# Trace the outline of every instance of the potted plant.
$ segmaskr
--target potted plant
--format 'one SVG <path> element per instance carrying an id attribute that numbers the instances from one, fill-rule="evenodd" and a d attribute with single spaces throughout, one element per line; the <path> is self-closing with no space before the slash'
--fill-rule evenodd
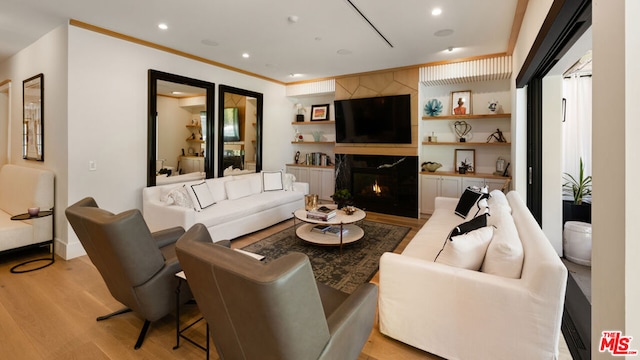
<path id="1" fill-rule="evenodd" d="M 348 189 L 338 189 L 331 197 L 338 206 L 338 209 L 340 209 L 349 203 L 351 199 L 351 195 Z"/>
<path id="2" fill-rule="evenodd" d="M 591 223 L 591 203 L 582 202 L 586 196 L 590 196 L 592 192 L 592 176 L 585 176 L 584 171 L 584 164 L 582 158 L 580 158 L 579 173 L 577 178 L 568 173 L 564 173 L 563 195 L 572 196 L 573 200 L 567 200 L 563 201 L 563 223 L 567 221 L 578 221 Z"/>

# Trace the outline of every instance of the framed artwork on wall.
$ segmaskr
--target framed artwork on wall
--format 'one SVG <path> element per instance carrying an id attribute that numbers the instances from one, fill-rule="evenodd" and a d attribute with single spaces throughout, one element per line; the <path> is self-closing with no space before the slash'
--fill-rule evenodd
<path id="1" fill-rule="evenodd" d="M 23 81 L 23 158 L 29 160 L 44 161 L 44 115 L 44 75 L 41 73 Z"/>
<path id="2" fill-rule="evenodd" d="M 321 105 L 312 105 L 311 112 L 311 121 L 323 121 L 328 120 L 329 114 L 329 104 L 325 104 Z"/>
<path id="3" fill-rule="evenodd" d="M 463 91 L 457 91 L 451 92 L 451 115 L 465 115 L 472 114 L 471 94 L 472 94 L 470 90 Z"/>
<path id="4" fill-rule="evenodd" d="M 475 173 L 475 149 L 456 149 L 455 152 L 454 157 L 455 171 L 461 174 L 470 173 Z"/>

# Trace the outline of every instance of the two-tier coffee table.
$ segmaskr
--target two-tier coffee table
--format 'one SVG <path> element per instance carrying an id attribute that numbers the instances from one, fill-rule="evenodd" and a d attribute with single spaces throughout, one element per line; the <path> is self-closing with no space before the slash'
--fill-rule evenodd
<path id="1" fill-rule="evenodd" d="M 348 215 L 342 210 L 337 210 L 336 216 L 326 221 L 311 219 L 307 218 L 307 212 L 304 208 L 294 211 L 294 226 L 295 224 L 295 218 L 305 223 L 296 228 L 296 235 L 304 241 L 318 245 L 325 246 L 339 246 L 342 250 L 342 245 L 355 242 L 363 238 L 364 234 L 364 230 L 359 226 L 356 223 L 362 220 L 366 217 L 366 212 L 357 208 L 353 214 Z M 313 231 L 312 230 L 317 224 L 323 224 L 328 225 L 339 226 L 341 229 L 340 235 L 325 234 Z M 343 235 L 342 231 L 343 229 L 348 230 Z"/>

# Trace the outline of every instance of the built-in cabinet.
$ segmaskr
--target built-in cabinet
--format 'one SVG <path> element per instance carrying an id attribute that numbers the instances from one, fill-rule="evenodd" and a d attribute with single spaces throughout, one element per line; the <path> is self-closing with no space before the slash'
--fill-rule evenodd
<path id="1" fill-rule="evenodd" d="M 332 201 L 331 196 L 335 191 L 335 172 L 333 166 L 312 166 L 292 164 L 287 164 L 287 172 L 292 174 L 296 177 L 296 181 L 303 182 L 307 182 L 309 185 L 309 190 L 310 194 L 317 194 L 321 200 Z"/>
<path id="2" fill-rule="evenodd" d="M 205 158 L 201 156 L 180 156 L 180 166 L 184 174 L 195 172 L 204 172 L 204 162 Z"/>
<path id="3" fill-rule="evenodd" d="M 420 178 L 420 213 L 432 214 L 435 209 L 435 198 L 440 196 L 457 198 L 469 187 L 481 187 L 488 186 L 489 190 L 502 189 L 505 184 L 510 179 L 492 176 L 488 174 L 466 174 L 464 175 L 452 173 L 445 175 L 434 173 L 422 172 Z"/>

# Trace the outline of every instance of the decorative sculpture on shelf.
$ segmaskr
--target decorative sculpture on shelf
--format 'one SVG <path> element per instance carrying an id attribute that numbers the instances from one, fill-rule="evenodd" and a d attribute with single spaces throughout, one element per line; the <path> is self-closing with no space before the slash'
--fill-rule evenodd
<path id="1" fill-rule="evenodd" d="M 489 143 L 493 141 L 501 143 L 506 143 L 507 141 L 500 129 L 499 128 L 487 138 L 487 143 Z"/>
<path id="2" fill-rule="evenodd" d="M 453 124 L 454 131 L 457 135 L 459 140 L 459 142 L 466 142 L 468 137 L 469 139 L 473 136 L 470 133 L 472 129 L 471 125 L 466 122 L 467 121 L 461 120 L 463 121 L 455 121 Z"/>

